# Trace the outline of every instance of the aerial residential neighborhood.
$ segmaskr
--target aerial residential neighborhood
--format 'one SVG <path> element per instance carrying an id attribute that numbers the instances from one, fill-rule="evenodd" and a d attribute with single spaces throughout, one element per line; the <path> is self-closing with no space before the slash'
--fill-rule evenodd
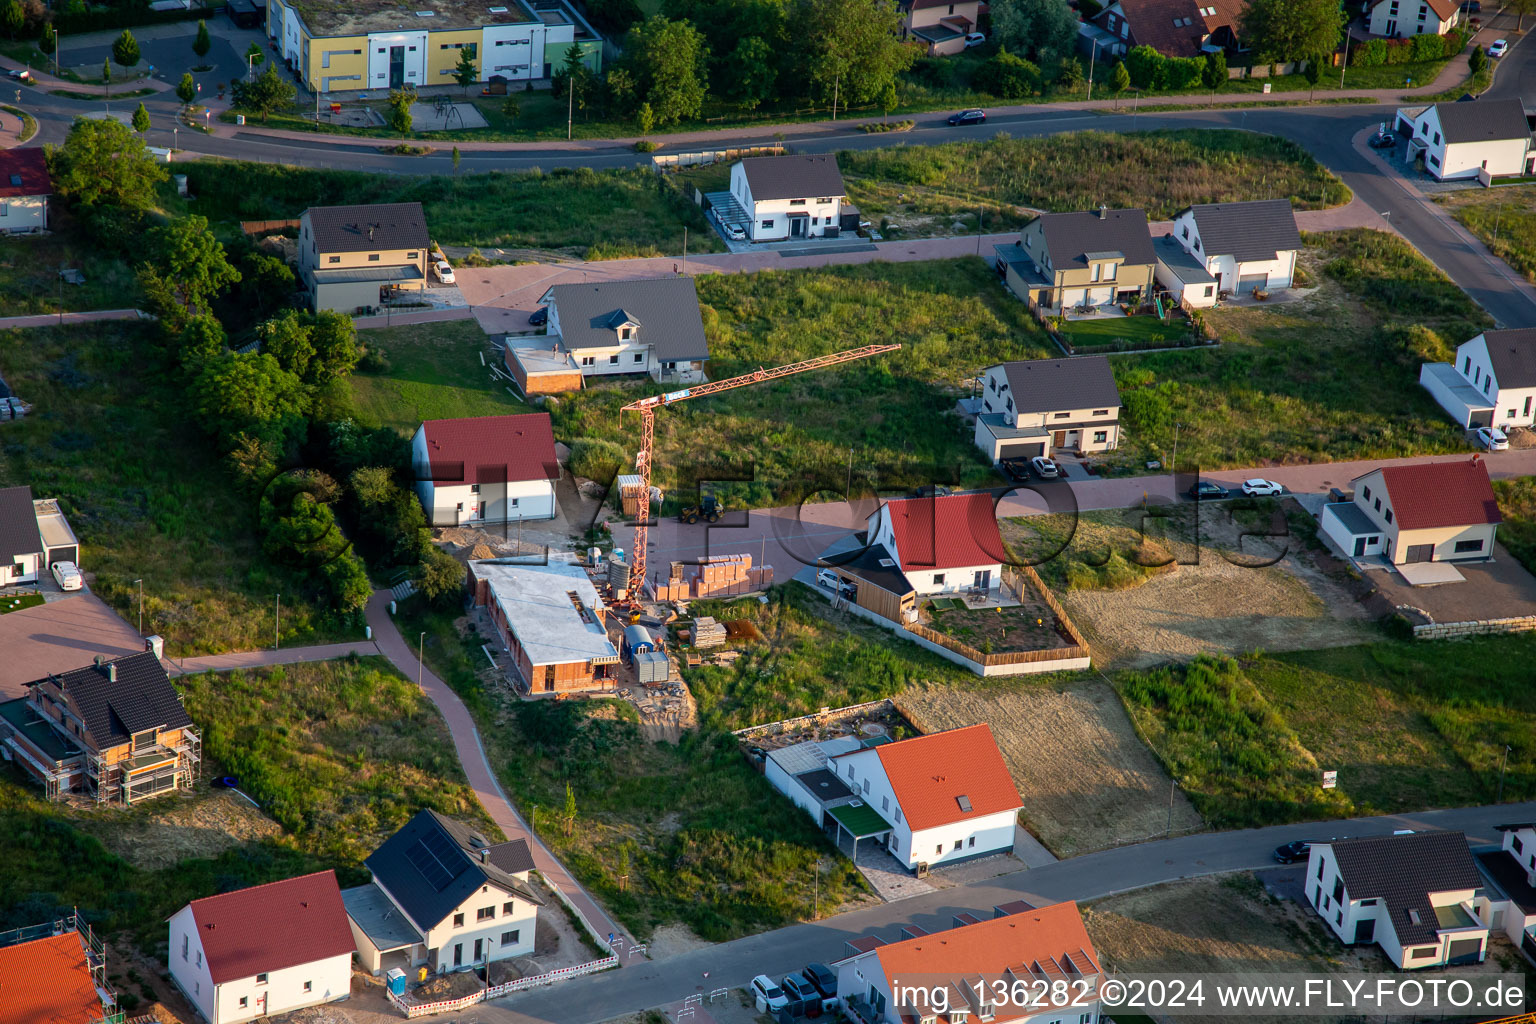
<path id="1" fill-rule="evenodd" d="M 0 579 L 0 1024 L 801 1024 L 1138 1024 L 1258 1018 L 1531 1024 L 1536 934 L 1536 101 L 1530 3 L 1270 0 L 736 0 L 423 0 L 419 7 L 325 0 L 0 1 Z"/>

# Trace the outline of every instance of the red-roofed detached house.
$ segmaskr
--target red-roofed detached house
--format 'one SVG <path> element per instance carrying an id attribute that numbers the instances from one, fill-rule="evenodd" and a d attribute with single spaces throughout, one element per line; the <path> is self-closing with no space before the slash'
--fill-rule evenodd
<path id="1" fill-rule="evenodd" d="M 985 723 L 857 750 L 831 758 L 827 765 L 869 811 L 879 815 L 887 829 L 877 838 L 896 860 L 911 870 L 1013 851 L 1017 813 L 1023 804 L 991 732 Z M 866 826 L 856 826 L 863 835 L 851 835 L 852 839 L 874 836 Z M 844 825 L 835 810 L 832 817 Z"/>
<path id="2" fill-rule="evenodd" d="M 417 491 L 431 526 L 450 527 L 472 524 L 492 524 L 555 518 L 557 510 L 553 481 L 559 479 L 561 471 L 555 452 L 550 418 L 547 413 L 524 414 L 425 421 L 414 435 L 412 462 Z"/>
<path id="3" fill-rule="evenodd" d="M 0 1024 L 94 1024 L 116 1010 L 114 994 L 99 974 L 104 974 L 104 952 L 94 936 L 71 929 L 58 933 L 0 948 Z M 44 930 L 28 928 L 22 934 Z"/>
<path id="4" fill-rule="evenodd" d="M 1347 555 L 1357 558 L 1377 555 L 1394 565 L 1431 562 L 1484 561 L 1492 558 L 1497 529 L 1502 520 L 1484 462 L 1476 454 L 1470 459 L 1422 464 L 1386 466 L 1353 479 L 1354 500 L 1324 505 L 1319 528 Z"/>
<path id="5" fill-rule="evenodd" d="M 350 997 L 351 958 L 357 947 L 334 873 L 329 870 L 192 901 L 170 918 L 168 960 L 172 979 L 208 1024 L 237 1024 L 262 1017 Z"/>
<path id="6" fill-rule="evenodd" d="M 0 151 L 0 232 L 10 234 L 36 232 L 46 230 L 48 200 L 52 190 L 51 179 L 47 169 L 42 149 L 13 149 Z"/>
<path id="7" fill-rule="evenodd" d="M 892 500 L 885 503 L 866 521 L 869 546 L 883 545 L 917 595 L 970 591 L 996 591 L 1000 586 L 1005 552 L 996 522 L 993 496 L 983 493 Z"/>
<path id="8" fill-rule="evenodd" d="M 1076 904 L 1068 902 L 994 918 L 879 946 L 836 962 L 839 999 L 850 1019 L 865 1024 L 916 1024 L 922 1022 L 986 1021 L 990 1024 L 1096 1024 L 1100 1018 L 1099 986 L 1103 973 Z"/>

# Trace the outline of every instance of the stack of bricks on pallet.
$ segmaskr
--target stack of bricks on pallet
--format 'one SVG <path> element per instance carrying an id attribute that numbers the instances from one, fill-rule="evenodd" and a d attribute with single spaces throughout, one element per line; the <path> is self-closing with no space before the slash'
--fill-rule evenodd
<path id="1" fill-rule="evenodd" d="M 763 589 L 773 583 L 773 571 L 771 567 L 753 568 L 750 554 L 709 556 L 696 563 L 670 562 L 668 579 L 665 583 L 657 582 L 656 594 L 657 600 L 682 600 L 703 598 L 718 595 L 738 595 Z"/>
<path id="2" fill-rule="evenodd" d="M 705 616 L 693 619 L 692 636 L 693 645 L 698 648 L 718 646 L 724 643 L 727 637 L 727 629 L 712 617 Z"/>

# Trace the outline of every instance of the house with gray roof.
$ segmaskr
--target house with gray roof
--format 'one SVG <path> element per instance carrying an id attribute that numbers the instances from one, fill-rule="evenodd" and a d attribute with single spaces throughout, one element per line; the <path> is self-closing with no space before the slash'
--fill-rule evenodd
<path id="1" fill-rule="evenodd" d="M 1463 832 L 1427 831 L 1312 843 L 1304 882 L 1307 901 L 1345 944 L 1377 944 L 1398 968 L 1410 970 L 1481 962 L 1486 956 L 1490 922 L 1484 883 Z"/>
<path id="2" fill-rule="evenodd" d="M 428 808 L 421 811 L 363 861 L 373 876 L 372 883 L 341 892 L 362 966 L 377 976 L 392 967 L 411 968 L 425 966 L 435 974 L 466 969 L 533 952 L 537 911 L 545 899 L 528 881 L 535 864 L 528 841 L 522 838 L 496 844 L 477 830 Z"/>
<path id="3" fill-rule="evenodd" d="M 1458 346 L 1454 361 L 1450 363 L 1426 363 L 1421 366 L 1420 382 L 1459 425 L 1470 430 L 1485 427 L 1511 428 L 1536 426 L 1536 327 L 1485 331 Z"/>
<path id="4" fill-rule="evenodd" d="M 982 388 L 977 400 L 974 438 L 978 447 L 995 463 L 1007 459 L 1050 456 L 1059 451 L 1096 452 L 1112 450 L 1118 446 L 1121 401 L 1109 361 L 1101 356 L 1008 362 L 991 366 L 982 374 Z"/>
<path id="5" fill-rule="evenodd" d="M 420 292 L 426 288 L 429 236 L 420 202 L 307 208 L 300 218 L 298 245 L 299 275 L 313 311 L 331 310 L 350 314 L 379 305 L 405 293 Z"/>
<path id="6" fill-rule="evenodd" d="M 79 544 L 56 499 L 34 499 L 29 485 L 0 488 L 0 587 L 38 582 L 56 562 L 79 563 Z"/>
<path id="7" fill-rule="evenodd" d="M 734 224 L 744 229 L 747 238 L 754 242 L 838 237 L 843 230 L 857 231 L 859 211 L 847 203 L 847 193 L 835 155 L 784 155 L 746 158 L 732 165 L 729 196 L 710 199 L 722 225 Z"/>
<path id="8" fill-rule="evenodd" d="M 1405 160 L 1410 163 L 1422 158 L 1426 173 L 1439 180 L 1472 179 L 1531 174 L 1536 170 L 1536 156 L 1531 147 L 1531 129 L 1523 103 L 1519 98 L 1501 100 L 1464 98 L 1454 102 L 1398 109 L 1395 130 L 1407 140 Z"/>
<path id="9" fill-rule="evenodd" d="M 1024 226 L 1016 243 L 995 246 L 998 271 L 1012 291 L 1044 315 L 1059 315 L 1096 310 L 1122 304 L 1135 308 L 1150 297 L 1157 262 L 1144 209 L 1110 210 L 1103 206 L 1094 212 L 1045 213 Z"/>
<path id="10" fill-rule="evenodd" d="M 643 280 L 616 280 L 553 285 L 540 299 L 548 308 L 546 344 L 507 347 L 508 366 L 525 394 L 548 393 L 573 389 L 586 378 L 644 373 L 661 382 L 696 383 L 704 380 L 704 363 L 710 357 L 695 286 L 690 276 Z"/>
<path id="11" fill-rule="evenodd" d="M 1159 239 L 1157 281 L 1178 300 L 1196 308 L 1213 306 L 1223 294 L 1251 294 L 1256 290 L 1267 292 L 1291 287 L 1301 241 L 1289 200 L 1283 199 L 1192 205 L 1176 214 L 1170 239 Z M 1175 245 L 1182 253 L 1172 251 Z"/>

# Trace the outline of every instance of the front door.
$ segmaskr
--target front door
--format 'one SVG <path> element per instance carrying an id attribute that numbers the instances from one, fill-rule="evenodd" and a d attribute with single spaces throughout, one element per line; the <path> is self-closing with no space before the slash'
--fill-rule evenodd
<path id="1" fill-rule="evenodd" d="M 1056 431 L 1054 435 L 1054 443 L 1053 447 L 1056 449 L 1062 449 L 1066 447 L 1067 431 Z"/>
<path id="2" fill-rule="evenodd" d="M 544 690 L 552 693 L 555 689 L 555 669 L 554 665 L 547 665 L 545 671 Z"/>
<path id="3" fill-rule="evenodd" d="M 1364 555 L 1367 541 L 1365 537 L 1357 537 L 1354 542 L 1353 555 L 1359 557 Z M 1374 921 L 1371 921 L 1372 927 L 1374 927 Z"/>
<path id="4" fill-rule="evenodd" d="M 1357 922 L 1354 940 L 1356 944 L 1363 944 L 1373 942 L 1374 938 L 1375 919 L 1370 919 Z"/>
<path id="5" fill-rule="evenodd" d="M 1404 562 L 1412 563 L 1432 561 L 1434 550 L 1434 544 L 1408 545 Z"/>
<path id="6" fill-rule="evenodd" d="M 791 237 L 804 237 L 806 233 L 807 221 L 805 217 L 796 217 L 792 216 L 790 219 L 790 233 Z"/>
<path id="7" fill-rule="evenodd" d="M 403 44 L 390 47 L 389 58 L 389 80 L 391 89 L 400 89 L 404 84 L 404 64 L 406 48 Z"/>

